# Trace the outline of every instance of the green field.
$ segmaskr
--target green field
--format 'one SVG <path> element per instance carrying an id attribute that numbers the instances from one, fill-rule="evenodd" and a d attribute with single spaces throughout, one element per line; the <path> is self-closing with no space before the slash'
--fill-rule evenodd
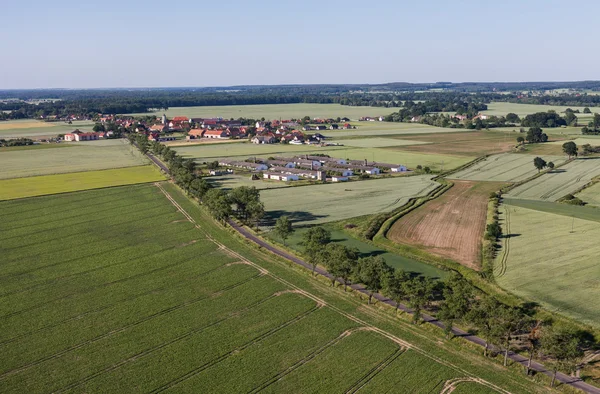
<path id="1" fill-rule="evenodd" d="M 249 248 L 218 228 L 170 183 L 163 186 L 184 208 L 174 207 L 159 187 L 148 185 L 131 186 L 1 202 L 0 261 L 0 316 L 0 389 L 1 393 L 84 392 L 248 392 L 256 389 L 279 392 L 322 392 L 343 391 L 371 384 L 369 391 L 383 391 L 384 386 L 395 392 L 439 391 L 445 380 L 473 374 L 513 392 L 539 392 L 543 389 L 519 374 L 501 371 L 493 362 L 467 351 L 463 355 L 454 345 L 427 331 L 373 310 L 366 314 L 364 304 Z M 397 370 L 412 374 L 397 385 L 389 386 L 389 378 L 400 379 Z M 388 331 L 377 332 L 367 321 L 376 321 Z M 199 225 L 187 220 L 179 209 L 188 210 Z M 304 291 L 300 291 L 294 283 L 302 284 Z"/>
<path id="2" fill-rule="evenodd" d="M 265 190 L 261 191 L 261 199 L 264 203 L 268 218 L 270 223 L 280 216 L 285 215 L 289 216 L 296 225 L 308 225 L 341 220 L 353 217 L 390 211 L 403 205 L 412 197 L 424 195 L 435 188 L 438 184 L 427 175 L 420 176 L 398 177 L 373 180 L 317 185 Z"/>
<path id="3" fill-rule="evenodd" d="M 165 176 L 159 172 L 155 166 L 151 165 L 132 167 L 113 169 L 60 174 L 8 179 L 0 179 L 0 200 L 5 200 L 77 191 L 150 182 L 165 180 Z"/>
<path id="4" fill-rule="evenodd" d="M 546 112 L 550 110 L 556 111 L 559 115 L 564 116 L 564 112 L 567 108 L 571 108 L 573 110 L 579 110 L 580 114 L 576 114 L 579 123 L 587 124 L 593 117 L 593 114 L 582 114 L 585 107 L 567 106 L 554 106 L 546 105 L 524 104 L 500 102 L 493 102 L 488 105 L 488 110 L 481 112 L 485 114 L 499 116 L 504 116 L 509 113 L 515 113 L 521 117 L 538 112 Z M 599 108 L 590 108 L 592 112 L 598 112 Z"/>
<path id="5" fill-rule="evenodd" d="M 460 129 L 445 128 L 437 127 L 416 123 L 386 122 L 351 122 L 358 128 L 346 130 L 341 129 L 336 131 L 326 130 L 322 132 L 325 136 L 332 137 L 334 140 L 339 138 L 356 137 L 387 136 L 397 135 L 402 136 L 411 135 L 451 133 L 460 132 Z"/>
<path id="6" fill-rule="evenodd" d="M 538 172 L 533 163 L 534 156 L 510 153 L 496 155 L 490 156 L 474 165 L 452 175 L 448 178 L 478 181 L 516 182 L 524 180 L 534 175 Z M 556 165 L 563 163 L 567 158 L 564 156 L 542 156 L 542 158 L 548 162 L 552 161 Z"/>
<path id="7" fill-rule="evenodd" d="M 4 151 L 0 149 L 0 161 L 2 165 L 2 172 L 0 172 L 0 179 L 18 178 L 23 177 L 55 174 L 137 166 L 148 164 L 149 160 L 142 155 L 125 140 L 109 140 L 105 141 L 96 141 L 79 144 L 73 143 L 71 147 L 63 149 L 53 149 Z"/>
<path id="8" fill-rule="evenodd" d="M 600 264 L 597 257 L 600 252 L 600 245 L 597 240 L 600 235 L 600 228 L 598 222 L 526 208 L 514 205 L 502 204 L 501 209 L 501 220 L 504 234 L 509 234 L 503 241 L 502 248 L 495 262 L 494 271 L 497 283 L 507 290 L 528 300 L 537 302 L 548 309 L 576 319 L 585 323 L 600 327 L 600 305 L 597 301 L 600 297 Z"/>
<path id="9" fill-rule="evenodd" d="M 253 157 L 290 156 L 309 154 L 324 154 L 334 157 L 350 159 L 375 161 L 384 163 L 401 164 L 413 169 L 418 165 L 428 166 L 435 171 L 443 169 L 447 170 L 464 164 L 474 159 L 474 157 L 443 154 L 424 153 L 412 152 L 382 148 L 357 148 L 348 146 L 334 147 L 318 147 L 306 145 L 285 145 L 281 144 L 259 145 L 248 143 L 238 144 L 217 144 L 174 147 L 178 154 L 186 158 L 193 158 L 199 163 L 225 158 L 237 158 L 243 160 Z M 361 139 L 355 141 L 360 144 Z"/>
<path id="10" fill-rule="evenodd" d="M 510 198 L 530 199 L 537 200 L 556 201 L 570 193 L 574 193 L 594 178 L 600 175 L 600 158 L 590 158 L 586 159 L 577 159 L 563 166 L 556 170 L 551 171 L 535 179 L 517 187 L 505 195 Z"/>
<path id="11" fill-rule="evenodd" d="M 581 152 L 581 146 L 585 144 L 589 144 L 592 146 L 600 146 L 600 136 L 595 137 L 593 136 L 586 136 L 584 137 L 576 138 L 572 140 L 572 141 L 576 143 L 580 150 Z M 550 144 L 558 145 L 562 146 L 566 141 L 563 140 L 559 141 L 550 142 Z"/>
<path id="12" fill-rule="evenodd" d="M 165 111 L 159 111 L 151 113 L 132 114 L 135 115 L 151 115 L 162 116 L 164 113 L 169 119 L 176 116 L 199 117 L 204 117 L 208 118 L 213 117 L 232 118 L 236 119 L 240 117 L 258 119 L 264 118 L 268 120 L 279 119 L 297 119 L 307 116 L 314 118 L 328 118 L 347 117 L 353 120 L 356 120 L 364 116 L 384 116 L 394 112 L 393 108 L 362 107 L 358 106 L 344 106 L 337 104 L 301 104 L 276 104 L 254 105 L 210 106 L 186 107 L 172 107 Z"/>
<path id="13" fill-rule="evenodd" d="M 342 140 L 338 140 L 334 141 L 345 146 L 353 147 L 366 148 L 379 148 L 397 146 L 402 146 L 419 145 L 428 144 L 427 142 L 405 139 L 386 138 L 378 137 L 374 137 L 370 138 L 361 138 Z"/>
<path id="14" fill-rule="evenodd" d="M 43 137 L 55 137 L 59 134 L 63 134 L 68 133 L 76 129 L 83 131 L 92 131 L 94 123 L 90 121 L 75 121 L 70 125 L 64 122 L 43 122 L 43 121 L 27 119 L 28 120 L 22 120 L 6 121 L 0 122 L 0 139 L 6 139 L 27 137 L 30 138 L 35 139 Z"/>

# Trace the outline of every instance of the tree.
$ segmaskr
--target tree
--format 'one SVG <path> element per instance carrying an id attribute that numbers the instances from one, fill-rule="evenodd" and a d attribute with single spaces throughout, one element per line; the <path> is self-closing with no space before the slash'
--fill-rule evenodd
<path id="1" fill-rule="evenodd" d="M 507 122 L 512 123 L 516 123 L 520 122 L 520 119 L 518 115 L 514 113 L 508 113 L 505 118 Z"/>
<path id="2" fill-rule="evenodd" d="M 486 234 L 487 238 L 491 240 L 495 240 L 499 238 L 502 234 L 502 229 L 498 222 L 494 222 L 486 225 Z"/>
<path id="3" fill-rule="evenodd" d="M 260 191 L 255 187 L 241 186 L 231 190 L 229 193 L 229 197 L 231 204 L 234 204 L 236 208 L 236 216 L 240 219 L 244 221 L 251 219 L 250 214 L 248 207 L 254 203 L 255 209 L 257 204 L 260 200 Z"/>
<path id="4" fill-rule="evenodd" d="M 258 230 L 259 223 L 264 216 L 265 212 L 264 207 L 264 203 L 260 201 L 256 200 L 257 201 L 252 201 L 246 206 L 247 218 L 249 222 L 253 222 Z"/>
<path id="5" fill-rule="evenodd" d="M 524 315 L 518 308 L 502 305 L 497 311 L 495 315 L 496 326 L 503 342 L 502 346 L 504 349 L 504 360 L 503 365 L 507 366 L 508 353 L 510 348 L 511 340 L 514 340 L 513 335 L 518 333 L 524 328 L 527 321 Z"/>
<path id="6" fill-rule="evenodd" d="M 287 216 L 280 216 L 276 221 L 274 231 L 282 240 L 285 247 L 286 244 L 286 239 L 292 234 L 294 230 L 291 222 Z"/>
<path id="7" fill-rule="evenodd" d="M 384 294 L 393 300 L 396 304 L 396 314 L 398 310 L 400 305 L 400 304 L 406 296 L 405 288 L 404 283 L 410 279 L 410 275 L 403 270 L 398 269 L 389 271 L 384 278 L 383 288 Z"/>
<path id="8" fill-rule="evenodd" d="M 580 339 L 576 334 L 570 330 L 562 328 L 555 328 L 550 326 L 543 329 L 541 339 L 541 349 L 545 356 L 555 359 L 552 363 L 553 373 L 551 387 L 554 387 L 557 371 L 562 368 L 572 369 L 575 365 L 576 361 L 583 353 L 580 347 Z"/>
<path id="9" fill-rule="evenodd" d="M 391 268 L 386 264 L 385 259 L 380 256 L 369 256 L 367 257 L 358 259 L 358 262 L 356 268 L 355 277 L 357 281 L 364 284 L 369 292 L 368 304 L 370 304 L 374 293 L 381 291 L 384 279 Z"/>
<path id="10" fill-rule="evenodd" d="M 555 165 L 553 162 L 549 162 L 548 161 L 547 166 L 550 170 L 554 169 Z"/>
<path id="11" fill-rule="evenodd" d="M 518 137 L 517 138 L 517 142 L 522 145 L 524 143 L 525 139 L 521 136 L 520 136 Z"/>
<path id="12" fill-rule="evenodd" d="M 538 127 L 531 127 L 527 132 L 525 139 L 530 143 L 536 143 L 547 142 L 548 138 L 546 134 L 542 132 L 542 129 Z"/>
<path id="13" fill-rule="evenodd" d="M 226 193 L 223 190 L 214 188 L 207 191 L 203 200 L 204 203 L 215 219 L 219 221 L 226 221 L 230 217 L 232 213 L 232 209 Z"/>
<path id="14" fill-rule="evenodd" d="M 413 309 L 413 324 L 416 324 L 420 320 L 422 310 L 433 298 L 436 284 L 430 277 L 416 276 L 405 282 L 404 283 L 404 290 L 406 294 L 408 302 L 408 306 Z"/>
<path id="15" fill-rule="evenodd" d="M 566 121 L 567 125 L 571 125 L 573 126 L 577 124 L 577 116 L 571 111 L 567 111 L 564 117 L 565 121 Z"/>
<path id="16" fill-rule="evenodd" d="M 568 141 L 562 145 L 563 151 L 563 152 L 569 156 L 569 160 L 571 157 L 579 155 L 578 154 L 578 148 L 575 142 L 571 141 Z"/>
<path id="17" fill-rule="evenodd" d="M 539 352 L 541 332 L 541 321 L 537 320 L 530 320 L 526 342 L 529 352 L 528 361 L 526 367 L 526 374 L 529 375 L 531 370 L 531 364 L 534 356 Z"/>
<path id="18" fill-rule="evenodd" d="M 104 125 L 97 123 L 93 126 L 93 129 L 91 129 L 95 132 L 101 132 L 105 131 L 105 129 Z"/>
<path id="19" fill-rule="evenodd" d="M 533 163 L 536 169 L 538 169 L 538 173 L 544 168 L 548 165 L 547 164 L 545 160 L 539 157 L 535 157 L 537 158 L 534 158 Z"/>
<path id="20" fill-rule="evenodd" d="M 307 257 L 308 261 L 312 266 L 312 271 L 314 275 L 316 267 L 318 263 L 319 253 L 323 250 L 324 246 L 331 242 L 331 233 L 322 227 L 311 227 L 303 236 L 304 253 Z"/>
<path id="21" fill-rule="evenodd" d="M 453 324 L 456 320 L 464 318 L 468 313 L 471 307 L 473 296 L 473 287 L 457 273 L 454 273 L 445 281 L 442 293 L 444 299 L 441 304 L 437 316 L 440 321 L 444 322 L 446 336 L 449 337 L 452 331 Z"/>
<path id="22" fill-rule="evenodd" d="M 587 114 L 591 113 L 591 111 L 589 107 L 586 107 L 583 109 L 583 113 Z"/>
<path id="23" fill-rule="evenodd" d="M 352 274 L 355 270 L 359 253 L 358 249 L 354 248 L 347 248 L 345 245 L 329 243 L 321 253 L 323 263 L 327 268 L 332 277 L 332 287 L 338 277 L 342 279 L 344 286 L 344 291 L 346 291 L 349 280 Z"/>
<path id="24" fill-rule="evenodd" d="M 495 341 L 498 336 L 498 331 L 495 325 L 494 316 L 500 305 L 496 300 L 486 295 L 485 297 L 481 298 L 469 312 L 467 318 L 470 321 L 478 328 L 478 335 L 482 337 L 485 341 L 484 350 L 484 357 L 487 357 L 490 343 Z"/>

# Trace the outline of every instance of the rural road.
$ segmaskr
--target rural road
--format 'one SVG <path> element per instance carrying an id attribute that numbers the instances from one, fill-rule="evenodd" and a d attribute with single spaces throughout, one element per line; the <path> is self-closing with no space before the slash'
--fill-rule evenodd
<path id="1" fill-rule="evenodd" d="M 263 240 L 247 229 L 241 226 L 229 218 L 228 224 L 245 238 L 262 247 L 272 253 L 290 261 L 307 269 L 312 271 L 312 265 L 293 255 L 277 248 Z M 600 389 L 585 382 L 578 378 L 561 373 L 557 373 L 556 379 L 561 382 L 570 386 L 591 394 L 600 394 Z M 485 347 L 485 341 L 481 338 L 454 327 L 452 327 L 452 334 L 482 347 Z M 412 313 L 412 310 L 403 304 L 398 304 L 392 300 L 378 293 L 372 296 L 378 301 L 399 309 L 408 313 Z M 443 323 L 431 316 L 426 314 L 422 314 L 423 321 L 443 329 L 445 327 Z M 552 371 L 547 369 L 541 364 L 536 362 L 532 362 L 531 369 L 552 377 Z M 528 360 L 527 358 L 513 352 L 509 352 L 508 357 L 515 362 L 525 366 Z M 149 152 L 146 155 L 165 173 L 170 175 L 168 168 L 158 159 Z M 314 272 L 329 279 L 333 279 L 332 275 L 322 268 L 317 267 Z M 357 284 L 348 285 L 354 290 L 362 293 L 368 295 L 369 291 L 362 286 Z M 335 279 L 343 285 L 343 280 L 339 278 Z"/>

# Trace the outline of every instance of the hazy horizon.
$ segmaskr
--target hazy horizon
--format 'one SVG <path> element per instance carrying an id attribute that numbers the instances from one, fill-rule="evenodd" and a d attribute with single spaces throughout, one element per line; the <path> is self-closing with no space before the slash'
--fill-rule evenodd
<path id="1" fill-rule="evenodd" d="M 252 3 L 235 0 L 199 4 L 190 0 L 180 0 L 166 4 L 155 0 L 122 2 L 108 0 L 101 6 L 69 0 L 58 0 L 50 5 L 46 1 L 35 0 L 27 3 L 14 2 L 4 6 L 0 33 L 7 38 L 3 43 L 6 60 L 0 64 L 0 89 L 65 89 L 215 87 L 250 85 L 365 84 L 377 84 L 399 81 L 414 83 L 434 83 L 438 81 L 492 82 L 575 81 L 600 79 L 592 65 L 600 59 L 588 37 L 594 37 L 596 30 L 593 23 L 578 22 L 583 13 L 591 16 L 600 10 L 600 3 L 584 0 L 575 6 L 556 0 L 508 1 L 491 4 L 470 0 L 449 3 L 441 0 L 407 4 L 385 0 L 370 2 L 328 0 L 287 3 L 270 0 Z"/>

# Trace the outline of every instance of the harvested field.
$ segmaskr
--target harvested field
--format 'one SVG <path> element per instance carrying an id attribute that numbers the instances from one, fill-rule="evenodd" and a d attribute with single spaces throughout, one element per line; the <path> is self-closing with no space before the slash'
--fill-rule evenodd
<path id="1" fill-rule="evenodd" d="M 575 195 L 579 198 L 583 201 L 590 206 L 596 207 L 600 207 L 600 183 L 595 183 L 595 184 L 581 191 L 581 192 Z"/>
<path id="2" fill-rule="evenodd" d="M 273 225 L 275 220 L 282 215 L 288 215 L 296 225 L 306 225 L 336 221 L 353 217 L 390 211 L 405 204 L 409 198 L 426 194 L 437 186 L 437 182 L 431 180 L 431 176 L 421 176 L 398 177 L 373 180 L 305 186 L 265 190 L 261 191 L 261 199 L 264 203 L 268 218 L 266 225 Z"/>
<path id="3" fill-rule="evenodd" d="M 415 136 L 412 139 L 429 143 L 429 145 L 419 145 L 405 146 L 398 148 L 393 147 L 389 149 L 400 149 L 415 152 L 420 152 L 474 156 L 481 156 L 487 154 L 506 152 L 511 151 L 516 144 L 516 139 L 520 133 L 489 131 L 477 131 L 453 133 L 441 133 L 429 135 Z"/>
<path id="4" fill-rule="evenodd" d="M 514 198 L 549 201 L 556 201 L 568 194 L 575 192 L 596 177 L 600 175 L 600 158 L 589 158 L 585 159 L 577 159 L 555 170 L 549 172 L 535 179 L 517 187 L 505 195 L 510 198 Z"/>
<path id="5" fill-rule="evenodd" d="M 152 182 L 165 180 L 165 176 L 159 172 L 157 168 L 153 165 L 145 165 L 147 166 L 132 167 L 104 170 L 50 175 L 8 179 L 0 179 L 0 200 L 5 200 L 77 191 Z"/>
<path id="6" fill-rule="evenodd" d="M 511 182 L 518 182 L 526 179 L 534 175 L 538 172 L 533 163 L 533 157 L 529 155 L 516 154 L 510 153 L 501 154 L 492 156 L 448 177 L 456 179 L 480 181 Z M 548 162 L 552 161 L 557 165 L 562 163 L 567 160 L 565 156 L 542 156 L 542 158 Z"/>
<path id="7" fill-rule="evenodd" d="M 581 150 L 581 146 L 585 144 L 589 144 L 592 146 L 600 146 L 600 136 L 585 136 L 580 138 L 576 138 L 570 141 L 577 143 L 576 144 Z M 555 141 L 548 143 L 551 144 L 558 145 L 562 146 L 565 142 L 568 142 L 566 140 L 562 140 L 560 141 Z"/>
<path id="8" fill-rule="evenodd" d="M 90 121 L 75 121 L 70 124 L 63 122 L 46 122 L 34 120 L 17 120 L 13 121 L 6 121 L 0 122 L 0 138 L 4 139 L 19 138 L 25 137 L 35 139 L 45 137 L 55 137 L 59 134 L 64 134 L 77 129 L 84 131 L 92 131 L 94 123 Z"/>
<path id="9" fill-rule="evenodd" d="M 136 149 L 132 147 L 124 140 L 113 140 L 109 141 L 96 141 L 72 146 L 68 148 L 60 149 L 23 150 L 11 151 L 0 151 L 0 161 L 2 165 L 2 171 L 0 175 L 0 179 L 18 178 L 25 177 L 86 171 L 138 166 L 148 164 L 149 160 Z"/>
<path id="10" fill-rule="evenodd" d="M 600 228 L 598 222 L 511 205 L 501 204 L 501 222 L 504 234 L 503 244 L 494 265 L 494 273 L 498 284 L 507 290 L 528 300 L 537 302 L 547 309 L 560 313 L 596 327 L 600 327 L 600 264 L 597 257 L 600 252 Z"/>
<path id="11" fill-rule="evenodd" d="M 499 190 L 503 185 L 502 183 L 462 181 L 455 181 L 454 186 L 441 196 L 412 211 L 395 222 L 388 233 L 388 238 L 395 242 L 417 246 L 432 254 L 456 261 L 463 265 L 476 270 L 480 269 L 481 255 L 481 241 L 485 229 L 488 200 L 490 193 Z"/>
<path id="12" fill-rule="evenodd" d="M 346 146 L 364 148 L 380 148 L 398 146 L 402 146 L 419 145 L 428 144 L 428 142 L 419 141 L 415 140 L 401 139 L 390 138 L 376 137 L 370 138 L 361 138 L 342 140 L 336 140 L 335 142 Z"/>

